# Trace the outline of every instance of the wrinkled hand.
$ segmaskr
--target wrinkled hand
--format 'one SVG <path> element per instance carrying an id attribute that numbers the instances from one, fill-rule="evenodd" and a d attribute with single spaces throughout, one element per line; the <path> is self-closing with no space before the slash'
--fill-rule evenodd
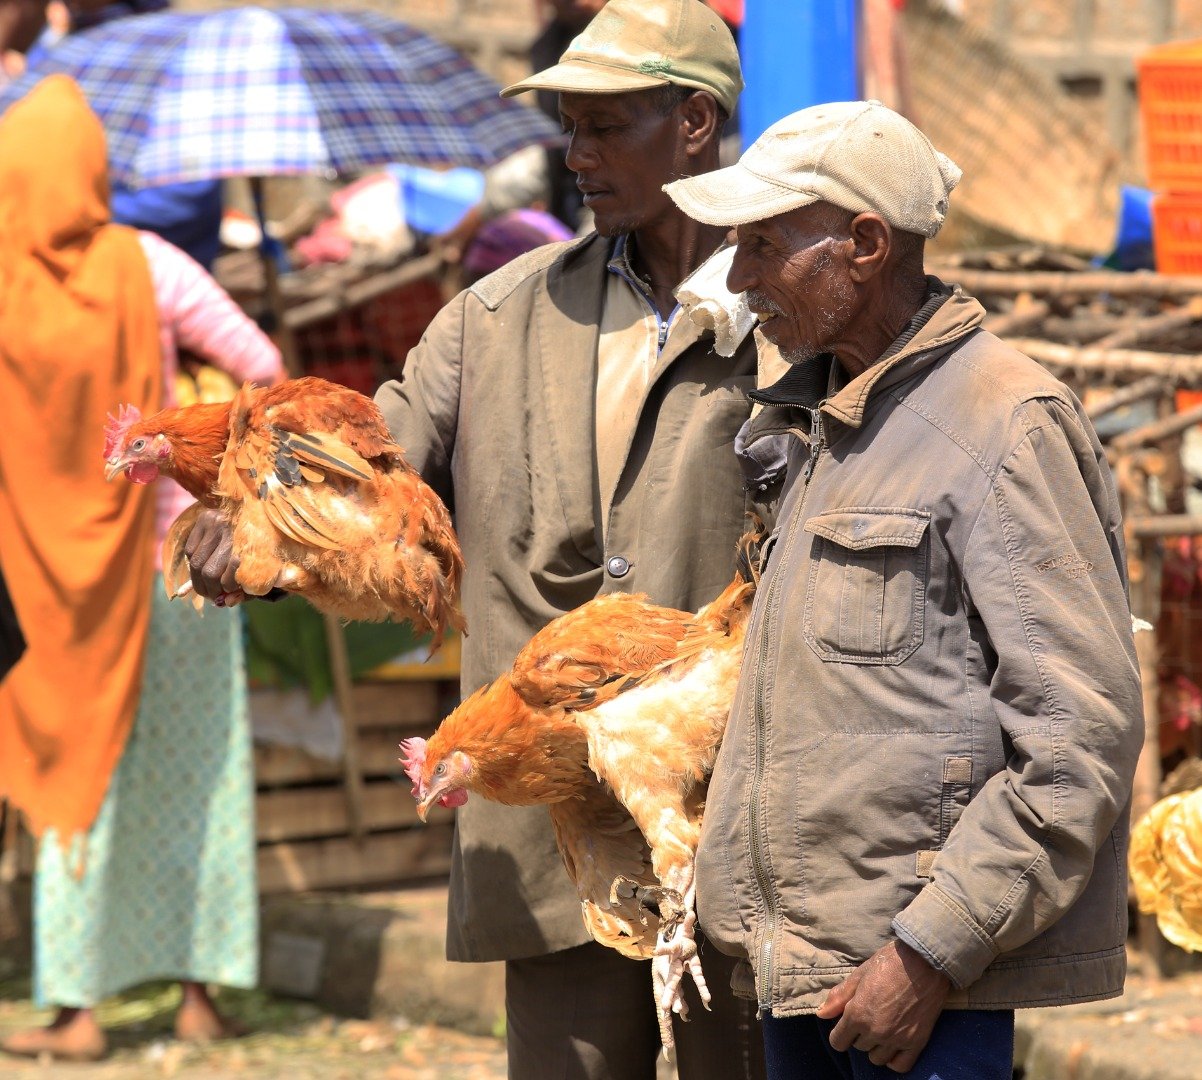
<path id="1" fill-rule="evenodd" d="M 934 968 L 916 951 L 900 941 L 894 941 L 880 949 L 829 994 L 817 1011 L 817 1016 L 826 1019 L 841 1017 L 830 1035 L 830 1046 L 841 1052 L 853 1047 L 867 1053 L 872 1063 L 904 1074 L 913 1067 L 926 1044 L 951 990 L 951 983 L 947 976 Z"/>
<path id="2" fill-rule="evenodd" d="M 232 606 L 245 598 L 235 577 L 239 562 L 232 549 L 232 531 L 223 515 L 213 509 L 204 509 L 198 516 L 195 524 L 185 543 L 185 554 L 188 560 L 193 586 L 197 595 L 211 600 L 218 606 Z"/>

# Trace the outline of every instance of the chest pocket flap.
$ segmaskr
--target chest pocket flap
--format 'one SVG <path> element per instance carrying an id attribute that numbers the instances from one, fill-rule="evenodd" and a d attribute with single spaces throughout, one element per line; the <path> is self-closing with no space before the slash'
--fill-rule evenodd
<path id="1" fill-rule="evenodd" d="M 906 660 L 922 643 L 929 550 L 927 536 L 930 513 L 916 509 L 866 507 L 831 510 L 813 516 L 802 527 L 816 538 L 812 546 L 805 610 L 805 634 L 808 644 L 821 658 L 832 662 L 893 665 Z"/>
<path id="2" fill-rule="evenodd" d="M 824 512 L 809 519 L 803 526 L 805 531 L 825 538 L 842 547 L 855 551 L 884 546 L 918 547 L 929 524 L 929 512 L 906 509 L 883 509 L 867 508 L 862 510 L 836 510 Z"/>

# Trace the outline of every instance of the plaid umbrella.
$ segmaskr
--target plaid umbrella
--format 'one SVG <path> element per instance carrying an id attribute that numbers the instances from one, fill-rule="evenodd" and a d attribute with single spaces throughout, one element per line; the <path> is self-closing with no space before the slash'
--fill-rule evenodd
<path id="1" fill-rule="evenodd" d="M 134 187 L 239 175 L 266 176 L 324 171 L 350 172 L 388 161 L 485 167 L 531 143 L 552 141 L 560 134 L 541 113 L 498 97 L 499 88 L 456 51 L 412 27 L 376 13 L 244 7 L 205 13 L 164 12 L 115 21 L 69 37 L 0 95 L 0 111 L 48 74 L 63 72 L 76 79 L 107 129 L 111 172 L 117 180 Z"/>

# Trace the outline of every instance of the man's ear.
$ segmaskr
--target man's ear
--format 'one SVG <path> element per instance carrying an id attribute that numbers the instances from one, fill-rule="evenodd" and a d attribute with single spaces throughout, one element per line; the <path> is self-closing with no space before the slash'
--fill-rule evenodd
<path id="1" fill-rule="evenodd" d="M 853 243 L 850 261 L 849 273 L 853 281 L 863 283 L 880 273 L 893 246 L 893 232 L 891 227 L 879 214 L 868 212 L 857 215 L 852 220 L 848 229 Z"/>
<path id="2" fill-rule="evenodd" d="M 698 90 L 690 94 L 680 105 L 685 142 L 685 153 L 690 156 L 697 156 L 709 145 L 717 141 L 719 124 L 718 107 L 716 100 L 709 92 Z"/>

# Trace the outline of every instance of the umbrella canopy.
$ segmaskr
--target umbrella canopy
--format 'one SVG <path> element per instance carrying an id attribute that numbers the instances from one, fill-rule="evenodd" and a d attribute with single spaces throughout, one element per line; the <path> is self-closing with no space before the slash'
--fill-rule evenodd
<path id="1" fill-rule="evenodd" d="M 372 12 L 243 7 L 204 13 L 161 12 L 112 22 L 69 37 L 0 95 L 0 111 L 48 74 L 63 72 L 77 80 L 106 128 L 113 178 L 133 187 L 233 176 L 265 176 L 323 171 L 349 172 L 386 162 L 486 167 L 524 146 L 560 137 L 553 124 L 530 108 L 499 98 L 499 87 L 453 49 L 413 27 Z"/>

